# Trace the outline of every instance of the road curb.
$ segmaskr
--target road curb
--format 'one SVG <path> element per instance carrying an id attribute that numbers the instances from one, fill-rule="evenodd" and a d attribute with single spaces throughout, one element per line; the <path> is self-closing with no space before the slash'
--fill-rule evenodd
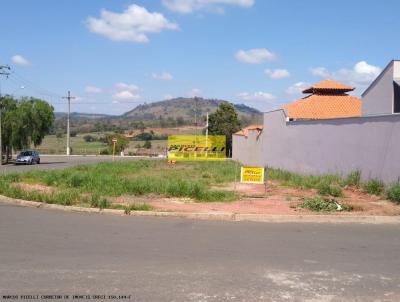
<path id="1" fill-rule="evenodd" d="M 400 216 L 366 216 L 312 215 L 285 215 L 263 214 L 238 214 L 229 212 L 207 213 L 170 212 L 146 211 L 131 211 L 128 215 L 124 210 L 110 209 L 87 208 L 74 206 L 67 206 L 55 204 L 48 204 L 40 202 L 16 199 L 0 195 L 0 203 L 28 207 L 73 212 L 111 215 L 126 216 L 168 217 L 183 218 L 191 219 L 206 220 L 233 221 L 263 222 L 272 223 L 350 223 L 373 224 L 400 224 Z"/>

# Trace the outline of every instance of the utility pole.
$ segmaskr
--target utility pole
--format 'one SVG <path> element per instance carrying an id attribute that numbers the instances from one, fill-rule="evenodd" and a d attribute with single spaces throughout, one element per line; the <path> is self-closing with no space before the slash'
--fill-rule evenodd
<path id="1" fill-rule="evenodd" d="M 3 104 L 1 92 L 1 84 L 0 86 L 0 165 L 4 164 L 3 163 L 3 154 L 2 149 L 3 151 L 2 138 L 2 116 Z M 10 67 L 6 65 L 0 65 L 0 75 L 5 75 L 7 78 L 10 73 Z"/>
<path id="2" fill-rule="evenodd" d="M 207 151 L 206 152 L 206 158 L 209 150 L 208 149 L 208 135 L 209 119 L 209 114 L 207 111 L 206 116 L 206 130 L 205 128 L 206 132 L 205 130 L 206 134 L 206 147 Z"/>
<path id="3" fill-rule="evenodd" d="M 71 97 L 70 92 L 69 90 L 68 93 L 67 97 L 63 97 L 63 99 L 67 99 L 68 101 L 68 105 L 67 122 L 67 148 L 66 153 L 68 157 L 70 154 L 70 103 L 71 99 L 75 99 L 75 97 Z"/>

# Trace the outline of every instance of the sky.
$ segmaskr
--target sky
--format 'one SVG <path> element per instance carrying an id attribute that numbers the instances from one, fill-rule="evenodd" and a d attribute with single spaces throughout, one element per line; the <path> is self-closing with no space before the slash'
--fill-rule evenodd
<path id="1" fill-rule="evenodd" d="M 177 97 L 197 96 L 207 98 L 223 99 L 235 103 L 242 103 L 266 112 L 301 97 L 303 88 L 324 79 L 333 79 L 357 87 L 353 94 L 360 95 L 391 60 L 400 58 L 400 42 L 398 38 L 400 0 L 348 0 L 325 1 L 315 0 L 157 0 L 89 0 L 81 1 L 59 0 L 0 0 L 0 65 L 6 64 L 11 67 L 10 77 L 0 77 L 1 92 L 18 96 L 34 96 L 50 102 L 58 112 L 65 112 L 67 108 L 65 99 L 68 89 L 75 98 L 71 107 L 74 112 L 121 114 L 141 104 Z"/>

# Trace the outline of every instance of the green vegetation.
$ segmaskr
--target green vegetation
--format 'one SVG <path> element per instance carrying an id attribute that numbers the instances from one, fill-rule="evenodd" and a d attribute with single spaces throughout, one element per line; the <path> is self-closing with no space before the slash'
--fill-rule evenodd
<path id="1" fill-rule="evenodd" d="M 335 197 L 343 197 L 344 195 L 342 190 L 340 186 L 326 183 L 321 183 L 319 187 L 318 191 L 320 195 L 329 195 Z"/>
<path id="2" fill-rule="evenodd" d="M 179 163 L 175 166 L 171 166 L 163 161 L 154 161 L 144 160 L 131 162 L 110 162 L 91 165 L 83 165 L 63 170 L 33 171 L 17 174 L 6 174 L 0 177 L 0 194 L 15 198 L 67 205 L 80 205 L 101 208 L 115 208 L 111 201 L 113 197 L 125 195 L 141 196 L 151 194 L 169 197 L 182 197 L 191 198 L 199 202 L 230 201 L 237 199 L 235 192 L 212 190 L 209 186 L 234 180 L 235 166 L 234 162 L 207 162 Z M 19 182 L 44 185 L 54 188 L 54 192 L 50 193 L 24 190 L 15 184 Z M 137 209 L 144 210 L 149 209 L 148 205 L 136 205 L 130 206 L 129 211 Z"/>
<path id="3" fill-rule="evenodd" d="M 339 202 L 334 199 L 326 198 L 316 197 L 314 198 L 308 198 L 303 201 L 299 206 L 299 207 L 311 210 L 311 211 L 320 212 L 324 212 L 345 211 L 352 211 L 353 207 L 350 205 L 344 204 Z"/>
<path id="4" fill-rule="evenodd" d="M 359 170 L 354 170 L 356 171 L 352 171 L 347 177 L 345 181 L 346 185 L 355 187 L 359 187 L 361 183 L 361 171 Z"/>
<path id="5" fill-rule="evenodd" d="M 218 108 L 215 112 L 209 115 L 209 124 L 208 126 L 209 134 L 214 135 L 226 135 L 226 152 L 227 156 L 232 156 L 232 134 L 240 130 L 241 125 L 239 119 L 238 114 L 233 105 L 228 103 L 221 103 Z"/>
<path id="6" fill-rule="evenodd" d="M 12 150 L 19 150 L 28 148 L 32 145 L 36 146 L 40 145 L 45 135 L 49 133 L 54 121 L 54 111 L 53 107 L 43 100 L 32 98 L 22 98 L 18 100 L 10 96 L 5 96 L 0 99 L 2 108 L 2 142 L 3 152 L 7 154 L 6 159 L 7 161 Z"/>
<path id="7" fill-rule="evenodd" d="M 400 204 L 400 183 L 396 183 L 388 188 L 387 193 L 387 198 L 392 201 L 398 204 Z"/>
<path id="8" fill-rule="evenodd" d="M 384 191 L 385 187 L 382 181 L 381 181 L 377 179 L 372 179 L 367 182 L 368 183 L 363 184 L 363 190 L 369 194 L 377 195 L 381 195 Z"/>

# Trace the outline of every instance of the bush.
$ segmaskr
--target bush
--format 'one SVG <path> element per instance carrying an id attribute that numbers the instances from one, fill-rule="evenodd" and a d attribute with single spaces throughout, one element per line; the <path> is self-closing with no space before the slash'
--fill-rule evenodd
<path id="1" fill-rule="evenodd" d="M 352 171 L 347 177 L 345 181 L 345 184 L 350 186 L 359 187 L 361 182 L 361 171 L 359 170 L 354 170 L 356 171 Z"/>
<path id="2" fill-rule="evenodd" d="M 111 150 L 110 152 L 109 148 L 105 148 L 100 151 L 100 155 L 111 155 Z"/>
<path id="3" fill-rule="evenodd" d="M 76 137 L 78 133 L 77 131 L 71 131 L 70 133 L 70 137 Z"/>
<path id="4" fill-rule="evenodd" d="M 384 190 L 384 186 L 383 182 L 377 179 L 372 179 L 363 185 L 363 190 L 369 194 L 378 195 L 382 194 Z"/>
<path id="5" fill-rule="evenodd" d="M 314 198 L 309 198 L 304 200 L 299 206 L 299 207 L 311 210 L 311 211 L 320 212 L 346 211 L 352 211 L 353 209 L 352 205 L 342 204 L 334 199 L 316 197 Z"/>
<path id="6" fill-rule="evenodd" d="M 146 140 L 144 144 L 143 143 L 143 147 L 147 149 L 151 149 L 152 145 L 150 140 Z"/>
<path id="7" fill-rule="evenodd" d="M 319 194 L 322 195 L 329 195 L 335 197 L 341 197 L 344 195 L 342 190 L 339 186 L 326 183 L 322 183 L 318 189 Z"/>
<path id="8" fill-rule="evenodd" d="M 400 204 L 400 183 L 398 183 L 396 184 L 391 186 L 387 191 L 387 198 L 392 201 L 397 203 Z"/>
<path id="9" fill-rule="evenodd" d="M 85 135 L 83 138 L 85 142 L 94 142 L 96 141 L 96 137 L 95 137 L 91 135 Z"/>

